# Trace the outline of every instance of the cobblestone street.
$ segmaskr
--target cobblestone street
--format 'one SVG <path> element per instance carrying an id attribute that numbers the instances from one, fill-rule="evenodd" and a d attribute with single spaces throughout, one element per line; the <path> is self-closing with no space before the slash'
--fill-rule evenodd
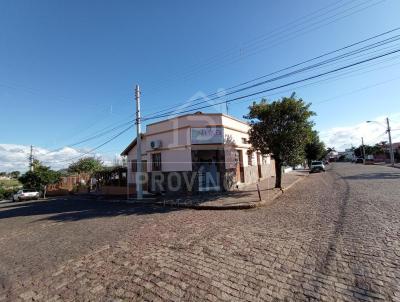
<path id="1" fill-rule="evenodd" d="M 26 300 L 55 301 L 132 301 L 305 301 L 400 301 L 400 170 L 387 167 L 336 163 L 325 173 L 313 174 L 296 184 L 268 206 L 250 210 L 224 211 L 204 211 L 122 205 L 102 202 L 61 199 L 0 205 L 0 301 Z"/>

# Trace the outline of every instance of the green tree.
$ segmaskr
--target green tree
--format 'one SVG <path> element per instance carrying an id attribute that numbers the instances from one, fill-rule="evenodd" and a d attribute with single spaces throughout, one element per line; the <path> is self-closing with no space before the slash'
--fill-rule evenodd
<path id="1" fill-rule="evenodd" d="M 364 145 L 365 152 L 365 156 L 372 155 L 385 154 L 385 149 L 386 151 L 387 146 L 385 142 L 381 142 L 372 146 L 370 145 Z M 356 157 L 363 158 L 364 158 L 363 150 L 363 146 L 361 145 L 353 150 Z"/>
<path id="2" fill-rule="evenodd" d="M 354 155 L 358 158 L 364 158 L 364 156 L 362 146 L 360 146 L 355 148 L 354 149 Z"/>
<path id="3" fill-rule="evenodd" d="M 23 184 L 25 188 L 34 189 L 43 193 L 43 197 L 46 198 L 47 189 L 48 185 L 56 183 L 60 181 L 61 175 L 59 172 L 52 170 L 47 166 L 45 166 L 38 161 L 35 161 L 33 167 L 34 165 L 33 171 L 29 171 L 19 177 L 19 181 Z"/>
<path id="4" fill-rule="evenodd" d="M 296 98 L 294 93 L 289 98 L 285 97 L 279 100 L 268 103 L 264 99 L 259 103 L 254 103 L 249 108 L 250 112 L 245 118 L 249 119 L 251 124 L 251 128 L 249 132 L 249 139 L 254 149 L 258 150 L 263 154 L 272 153 L 275 159 L 276 180 L 275 185 L 276 188 L 281 188 L 282 182 L 282 167 L 284 164 L 293 165 L 303 162 L 305 155 L 305 145 L 309 142 L 312 135 L 312 130 L 313 122 L 309 119 L 316 114 L 309 109 L 311 104 L 307 104 L 301 99 Z"/>
<path id="5" fill-rule="evenodd" d="M 99 171 L 103 169 L 103 163 L 100 159 L 93 157 L 84 157 L 86 158 L 82 158 L 77 161 L 73 163 L 68 167 L 68 171 L 72 173 L 79 173 L 77 174 L 84 173 L 89 173 L 91 174 L 95 172 Z"/>
<path id="6" fill-rule="evenodd" d="M 9 173 L 9 176 L 12 178 L 18 179 L 21 174 L 20 171 L 13 171 Z"/>
<path id="7" fill-rule="evenodd" d="M 312 160 L 321 160 L 325 155 L 325 143 L 321 142 L 317 131 L 312 131 L 311 134 L 310 140 L 305 146 L 305 156 L 307 160 L 309 167 L 310 165 Z"/>

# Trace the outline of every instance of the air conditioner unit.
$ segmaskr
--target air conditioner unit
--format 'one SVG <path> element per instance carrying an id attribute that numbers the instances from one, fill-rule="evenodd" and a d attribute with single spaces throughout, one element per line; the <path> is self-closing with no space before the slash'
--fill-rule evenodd
<path id="1" fill-rule="evenodd" d="M 150 142 L 150 147 L 153 149 L 157 149 L 161 147 L 161 141 L 159 140 L 155 140 Z"/>

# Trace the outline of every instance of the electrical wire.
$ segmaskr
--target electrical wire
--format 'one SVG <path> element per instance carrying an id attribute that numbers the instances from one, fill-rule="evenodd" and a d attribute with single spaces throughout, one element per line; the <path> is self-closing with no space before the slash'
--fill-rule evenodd
<path id="1" fill-rule="evenodd" d="M 251 85 L 232 92 L 230 94 L 236 93 L 259 86 L 271 82 L 272 80 L 276 80 L 315 68 L 320 67 L 325 64 L 331 63 L 344 58 L 390 43 L 398 40 L 400 35 L 397 35 L 360 48 L 341 55 L 315 64 L 280 76 L 272 79 Z M 387 53 L 363 60 L 313 76 L 309 77 L 282 85 L 232 99 L 211 105 L 199 107 L 184 111 L 178 113 L 183 113 L 197 110 L 224 103 L 228 103 L 251 96 L 293 85 L 299 83 L 324 76 L 328 74 L 333 73 L 359 65 L 400 51 L 399 49 Z M 100 137 L 133 122 L 130 120 L 129 122 L 125 122 L 111 129 L 108 129 L 93 136 L 88 137 L 69 146 L 74 146 Z M 304 61 L 305 63 L 328 55 L 364 42 L 398 30 L 399 28 L 394 29 L 386 32 L 352 44 L 341 48 L 341 49 L 329 52 L 314 58 Z M 134 125 L 130 125 L 128 128 L 121 132 L 114 138 L 79 156 L 81 157 L 98 149 L 114 139 L 132 127 Z M 141 119 L 144 121 L 159 118 L 165 116 L 170 113 L 166 113 Z M 297 66 L 304 63 L 299 63 L 291 66 Z M 292 67 L 288 67 L 280 70 L 286 70 Z M 66 159 L 69 161 L 76 158 Z"/>
<path id="2" fill-rule="evenodd" d="M 382 64 L 383 62 L 377 62 L 354 70 L 349 71 L 324 79 L 323 79 L 306 84 L 293 87 L 289 89 L 270 94 L 257 97 L 259 98 L 265 98 L 284 93 L 292 92 L 299 89 L 326 82 L 329 82 L 333 80 L 340 80 L 353 77 L 359 75 L 363 75 L 367 73 L 395 66 L 400 64 L 400 62 L 394 64 L 390 64 L 382 67 L 376 68 L 358 73 L 357 72 L 376 65 Z M 380 82 L 371 86 L 365 88 L 371 88 L 375 86 L 398 79 L 398 77 L 384 82 Z M 400 56 L 395 56 L 397 57 L 390 58 L 384 62 L 396 60 L 396 59 L 400 58 Z M 235 103 L 235 104 L 239 104 L 250 101 L 246 99 Z M 330 99 L 322 101 L 312 104 L 314 105 L 323 103 L 329 101 Z M 364 89 L 357 89 L 354 93 L 362 90 Z M 347 93 L 339 96 L 349 95 Z M 338 98 L 335 97 L 331 99 Z"/>
<path id="3" fill-rule="evenodd" d="M 95 151 L 107 144 L 119 137 L 123 134 L 125 133 L 133 127 L 133 125 L 131 125 L 125 129 L 114 136 L 110 138 L 106 141 L 92 149 L 84 153 L 74 157 L 63 160 L 53 161 L 44 161 L 42 162 L 51 163 L 61 163 L 73 161 L 75 160 L 83 157 L 94 152 Z"/>
<path id="4" fill-rule="evenodd" d="M 241 99 L 248 97 L 254 96 L 263 93 L 279 89 L 280 88 L 287 87 L 299 83 L 324 76 L 330 74 L 362 64 L 371 61 L 384 57 L 400 52 L 400 48 L 392 51 L 376 56 L 366 59 L 344 66 L 325 72 L 298 80 L 294 81 L 274 87 L 242 96 L 237 97 L 230 100 L 223 101 L 215 104 L 203 106 L 188 110 L 185 110 L 175 114 L 180 114 L 198 110 L 210 107 L 215 105 L 229 103 Z M 146 120 L 157 119 L 163 117 L 170 116 L 170 114 L 163 114 L 155 116 L 148 118 L 142 120 Z"/>
<path id="5" fill-rule="evenodd" d="M 335 50 L 327 52 L 323 54 L 292 65 L 275 71 L 252 79 L 232 86 L 225 90 L 228 91 L 248 84 L 264 78 L 278 74 L 284 71 L 286 71 L 305 64 L 319 59 L 339 52 L 372 40 L 394 32 L 400 30 L 400 26 L 396 28 L 392 29 L 382 33 L 345 46 Z M 184 106 L 188 104 L 203 100 L 203 102 L 205 98 L 215 97 L 219 92 L 215 92 L 202 97 L 196 98 L 187 102 L 180 103 L 164 109 L 157 111 L 158 114 L 164 111 L 171 110 L 180 106 Z M 386 39 L 388 43 L 393 42 L 387 39 Z M 143 116 L 144 119 L 148 116 Z M 198 103 L 194 104 L 198 106 Z M 397 37 L 398 39 L 398 35 L 394 37 Z M 389 38 L 389 39 L 393 38 L 393 37 Z M 149 114 L 155 114 L 151 113 Z"/>
<path id="6" fill-rule="evenodd" d="M 341 12 L 329 17 L 322 20 L 320 20 L 311 24 L 311 26 L 317 25 L 320 24 L 320 25 L 309 30 L 301 34 L 301 31 L 304 31 L 308 27 L 300 29 L 290 33 L 293 37 L 292 38 L 296 38 L 303 34 L 307 33 L 338 21 L 339 20 L 352 15 L 366 9 L 379 4 L 385 1 L 386 0 L 380 0 L 382 1 L 374 2 L 373 4 L 365 6 L 360 9 L 336 19 L 324 24 L 321 24 L 320 23 L 347 12 L 353 9 L 361 6 L 371 1 L 364 1 Z M 263 51 L 271 48 L 291 39 L 291 38 L 290 38 L 283 41 L 278 42 L 273 45 L 272 46 L 270 41 L 269 45 L 270 44 L 268 48 L 261 50 Z M 240 57 L 236 61 L 241 60 L 245 57 L 256 54 L 257 53 L 261 51 L 258 51 L 251 54 L 245 56 L 243 55 L 238 56 Z M 281 34 L 280 34 L 278 38 L 278 40 L 284 38 L 285 36 Z M 217 69 L 214 67 L 219 67 L 215 64 L 214 63 L 213 68 L 213 69 Z M 291 29 L 296 28 L 296 26 L 292 26 Z M 236 62 L 234 61 L 233 62 L 229 62 L 229 64 L 234 63 Z M 266 37 L 265 41 L 269 40 Z M 307 22 L 302 22 L 305 23 Z"/>

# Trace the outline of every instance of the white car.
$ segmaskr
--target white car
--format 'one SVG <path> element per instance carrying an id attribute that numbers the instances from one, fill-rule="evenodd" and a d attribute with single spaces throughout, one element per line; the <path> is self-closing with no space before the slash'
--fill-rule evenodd
<path id="1" fill-rule="evenodd" d="M 322 161 L 312 161 L 310 167 L 310 173 L 317 172 L 319 172 L 324 171 L 325 173 L 325 167 Z"/>
<path id="2" fill-rule="evenodd" d="M 20 190 L 15 194 L 13 195 L 12 199 L 15 203 L 15 201 L 19 201 L 26 200 L 35 199 L 35 200 L 39 198 L 39 192 L 31 190 Z"/>

